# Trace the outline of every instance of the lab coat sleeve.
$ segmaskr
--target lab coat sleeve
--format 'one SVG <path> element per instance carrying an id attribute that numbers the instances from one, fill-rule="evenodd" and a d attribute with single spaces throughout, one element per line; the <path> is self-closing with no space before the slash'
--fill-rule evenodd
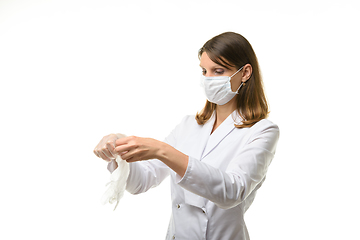
<path id="1" fill-rule="evenodd" d="M 151 188 L 158 186 L 169 174 L 169 168 L 164 164 L 160 161 L 156 159 L 152 160 L 138 162 L 134 162 L 129 164 L 130 168 L 130 172 L 127 181 L 126 190 L 132 194 L 137 194 L 142 193 L 147 191 Z"/>
<path id="2" fill-rule="evenodd" d="M 137 194 L 145 192 L 149 190 L 150 188 L 158 186 L 169 174 L 169 168 L 159 160 L 154 159 L 154 160 L 143 161 L 139 162 L 135 162 L 129 163 L 130 170 L 129 175 L 127 180 L 126 189 L 129 193 L 133 194 Z M 112 173 L 116 168 L 116 164 L 114 160 L 108 164 L 107 169 Z"/>
<path id="3" fill-rule="evenodd" d="M 187 169 L 183 177 L 176 176 L 178 184 L 185 189 L 193 193 L 203 197 L 213 202 L 221 208 L 228 209 L 236 206 L 244 201 L 264 178 L 266 174 L 269 165 L 274 157 L 276 146 L 279 136 L 279 130 L 277 126 L 273 124 L 272 125 L 263 127 L 253 133 L 245 146 L 240 152 L 230 163 L 225 171 L 220 170 L 196 159 L 189 157 L 189 161 Z"/>

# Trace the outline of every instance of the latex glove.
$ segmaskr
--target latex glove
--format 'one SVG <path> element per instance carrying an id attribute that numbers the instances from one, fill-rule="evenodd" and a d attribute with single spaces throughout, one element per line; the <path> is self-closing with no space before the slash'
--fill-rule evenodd
<path id="1" fill-rule="evenodd" d="M 126 188 L 126 184 L 130 169 L 129 168 L 129 164 L 118 155 L 116 155 L 116 161 L 118 165 L 118 166 L 112 173 L 110 177 L 111 181 L 107 184 L 108 188 L 104 194 L 102 198 L 102 203 L 104 204 L 108 203 L 112 204 L 116 202 L 114 209 L 115 210 L 120 200 L 123 196 Z"/>
<path id="2" fill-rule="evenodd" d="M 126 184 L 129 173 L 129 165 L 126 161 L 122 160 L 120 156 L 114 151 L 115 147 L 115 143 L 117 139 L 127 137 L 122 134 L 111 134 L 102 138 L 102 139 L 95 148 L 94 153 L 97 157 L 101 158 L 109 162 L 114 161 L 116 162 L 117 167 L 111 174 L 110 178 L 110 182 L 106 185 L 108 188 L 104 194 L 101 201 L 104 204 L 108 203 L 113 204 L 116 200 L 115 210 L 120 200 L 123 196 L 126 188 Z"/>
<path id="3" fill-rule="evenodd" d="M 114 151 L 115 147 L 115 144 L 116 140 L 122 138 L 126 137 L 126 135 L 120 134 L 110 134 L 108 135 L 103 137 L 99 143 L 98 143 L 93 152 L 98 157 L 108 162 L 110 162 L 116 158 L 114 157 L 118 154 Z"/>

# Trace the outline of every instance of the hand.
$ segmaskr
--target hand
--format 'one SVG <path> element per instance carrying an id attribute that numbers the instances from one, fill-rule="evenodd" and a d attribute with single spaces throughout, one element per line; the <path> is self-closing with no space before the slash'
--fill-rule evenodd
<path id="1" fill-rule="evenodd" d="M 125 137 L 125 135 L 119 134 L 109 134 L 111 135 L 104 136 L 102 139 L 95 148 L 94 151 L 93 151 L 96 156 L 103 159 L 104 160 L 109 162 L 115 159 L 116 152 L 114 151 L 115 147 L 115 142 L 117 139 Z"/>
<path id="2" fill-rule="evenodd" d="M 158 158 L 159 154 L 162 144 L 162 142 L 149 138 L 143 138 L 132 136 L 119 139 L 115 140 L 115 148 L 113 152 L 120 155 L 122 159 L 128 162 L 133 162 L 152 159 Z"/>
<path id="3" fill-rule="evenodd" d="M 185 173 L 188 165 L 188 161 L 189 157 L 183 153 L 177 150 L 173 147 L 163 142 L 154 139 L 148 138 L 143 138 L 132 136 L 119 139 L 115 140 L 115 146 L 114 153 L 120 155 L 122 159 L 128 162 L 133 162 L 152 159 L 158 159 L 164 163 L 182 177 Z"/>

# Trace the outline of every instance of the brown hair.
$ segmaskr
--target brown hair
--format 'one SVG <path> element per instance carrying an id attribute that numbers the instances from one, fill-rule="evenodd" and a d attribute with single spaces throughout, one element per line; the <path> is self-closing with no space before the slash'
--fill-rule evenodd
<path id="1" fill-rule="evenodd" d="M 263 89 L 263 85 L 257 58 L 250 43 L 241 35 L 233 32 L 225 32 L 207 41 L 199 51 L 198 56 L 200 60 L 203 53 L 206 52 L 210 59 L 214 62 L 228 69 L 231 67 L 239 68 L 249 63 L 252 67 L 252 74 L 246 83 L 243 84 L 236 96 L 237 100 L 237 109 L 239 114 L 243 119 L 242 124 L 236 125 L 235 123 L 235 127 L 240 128 L 250 127 L 259 121 L 267 117 L 269 113 L 266 97 Z M 196 115 L 197 124 L 201 125 L 205 124 L 210 118 L 216 108 L 216 104 L 207 101 L 204 108 Z"/>

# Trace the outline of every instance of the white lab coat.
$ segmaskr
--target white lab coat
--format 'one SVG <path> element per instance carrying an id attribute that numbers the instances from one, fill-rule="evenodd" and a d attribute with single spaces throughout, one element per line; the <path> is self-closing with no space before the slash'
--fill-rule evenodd
<path id="1" fill-rule="evenodd" d="M 253 201 L 257 190 L 262 184 L 265 178 L 268 167 L 274 157 L 276 146 L 279 136 L 279 129 L 275 124 L 265 119 L 260 121 L 250 128 L 235 129 L 234 122 L 240 123 L 235 111 L 211 134 L 216 114 L 204 125 L 198 125 L 194 116 L 187 116 L 182 121 L 164 141 L 190 157 L 186 173 L 182 178 L 159 160 L 154 160 L 130 163 L 130 173 L 127 184 L 127 191 L 133 194 L 145 192 L 151 188 L 160 184 L 165 177 L 171 175 L 172 214 L 166 239 L 197 240 L 203 239 L 210 240 L 248 240 L 249 236 L 244 220 L 244 214 Z"/>

